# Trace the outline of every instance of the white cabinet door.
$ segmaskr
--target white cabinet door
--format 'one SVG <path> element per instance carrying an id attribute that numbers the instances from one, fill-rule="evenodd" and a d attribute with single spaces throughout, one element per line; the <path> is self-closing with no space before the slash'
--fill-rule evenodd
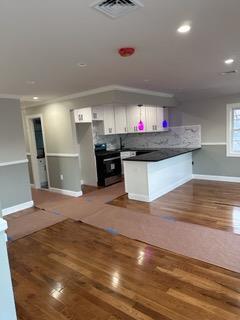
<path id="1" fill-rule="evenodd" d="M 115 132 L 116 134 L 120 134 L 127 133 L 128 132 L 127 127 L 127 120 L 126 107 L 124 106 L 116 106 L 114 107 L 115 115 Z"/>
<path id="2" fill-rule="evenodd" d="M 135 105 L 133 106 L 128 106 L 127 109 L 127 116 L 128 132 L 137 133 L 137 132 L 141 133 L 142 132 L 146 132 L 146 118 L 145 109 L 147 109 L 143 106 L 144 107 L 139 107 Z M 140 131 L 138 129 L 138 124 L 140 120 L 140 116 L 144 126 L 144 130 Z"/>
<path id="3" fill-rule="evenodd" d="M 157 123 L 157 107 L 153 106 L 146 106 L 146 131 L 149 132 L 154 132 L 158 130 Z"/>
<path id="4" fill-rule="evenodd" d="M 92 110 L 92 119 L 96 121 L 103 121 L 104 119 L 104 107 L 102 106 L 95 106 L 97 107 L 93 107 Z"/>
<path id="5" fill-rule="evenodd" d="M 74 115 L 75 123 L 91 123 L 92 121 L 92 112 L 91 108 L 80 108 L 82 109 L 78 109 L 74 110 Z"/>
<path id="6" fill-rule="evenodd" d="M 168 109 L 166 108 L 161 107 L 157 107 L 157 121 L 158 131 L 168 131 L 169 129 L 169 128 L 167 124 L 167 127 L 164 127 L 163 125 L 163 121 L 166 120 L 168 124 L 168 114 Z"/>
<path id="7" fill-rule="evenodd" d="M 115 134 L 115 119 L 114 110 L 114 106 L 110 105 L 106 105 L 105 107 L 104 105 L 104 134 L 107 135 L 111 134 Z"/>

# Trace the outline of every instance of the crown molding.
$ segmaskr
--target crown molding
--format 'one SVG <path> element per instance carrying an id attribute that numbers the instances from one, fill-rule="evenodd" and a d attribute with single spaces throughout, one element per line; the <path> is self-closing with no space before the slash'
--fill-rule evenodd
<path id="1" fill-rule="evenodd" d="M 119 91 L 133 93 L 142 94 L 160 97 L 169 98 L 173 98 L 175 94 L 171 94 L 157 91 L 149 90 L 142 89 L 124 86 L 116 85 L 108 85 L 110 86 L 106 86 L 88 90 L 73 94 L 65 96 L 60 97 L 55 99 L 38 102 L 35 103 L 28 106 L 23 106 L 22 109 L 25 109 L 41 105 L 43 105 L 60 102 L 88 96 L 96 94 L 108 92 L 113 91 Z"/>
<path id="2" fill-rule="evenodd" d="M 20 96 L 16 95 L 4 94 L 0 94 L 0 99 L 12 99 L 19 100 L 22 98 Z"/>

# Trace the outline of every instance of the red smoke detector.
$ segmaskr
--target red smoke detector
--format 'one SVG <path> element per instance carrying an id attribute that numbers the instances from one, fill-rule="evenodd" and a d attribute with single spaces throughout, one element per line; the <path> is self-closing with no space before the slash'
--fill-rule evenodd
<path id="1" fill-rule="evenodd" d="M 120 56 L 124 57 L 128 57 L 134 54 L 135 52 L 135 48 L 127 47 L 125 48 L 120 48 L 118 51 L 120 55 Z"/>

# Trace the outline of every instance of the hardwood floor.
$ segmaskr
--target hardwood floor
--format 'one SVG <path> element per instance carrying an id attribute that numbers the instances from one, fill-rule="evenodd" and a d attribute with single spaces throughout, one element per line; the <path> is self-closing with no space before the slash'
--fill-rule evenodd
<path id="1" fill-rule="evenodd" d="M 98 187 L 86 185 L 83 185 L 81 186 L 83 194 L 87 194 L 91 192 L 96 191 L 102 188 L 103 187 Z"/>
<path id="2" fill-rule="evenodd" d="M 127 194 L 120 197 L 110 202 L 111 205 L 122 207 L 148 214 L 158 215 L 165 219 L 180 221 L 206 226 L 212 228 L 224 230 L 238 234 L 240 234 L 240 185 L 237 183 L 232 183 L 209 181 L 193 180 L 150 203 L 129 200 Z"/>
<path id="3" fill-rule="evenodd" d="M 240 275 L 205 263 L 181 256 L 120 236 L 114 236 L 106 232 L 72 220 L 67 220 L 9 244 L 9 254 L 18 314 L 18 320 L 118 320 L 148 320 L 152 319 L 157 320 L 235 320 L 240 319 Z"/>

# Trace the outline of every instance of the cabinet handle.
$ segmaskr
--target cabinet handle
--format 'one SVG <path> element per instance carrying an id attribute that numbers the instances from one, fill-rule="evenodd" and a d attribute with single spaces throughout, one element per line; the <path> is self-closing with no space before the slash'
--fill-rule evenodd
<path id="1" fill-rule="evenodd" d="M 127 132 L 127 127 L 125 127 L 125 132 Z"/>
<path id="2" fill-rule="evenodd" d="M 155 126 L 153 124 L 152 129 L 155 130 Z"/>

